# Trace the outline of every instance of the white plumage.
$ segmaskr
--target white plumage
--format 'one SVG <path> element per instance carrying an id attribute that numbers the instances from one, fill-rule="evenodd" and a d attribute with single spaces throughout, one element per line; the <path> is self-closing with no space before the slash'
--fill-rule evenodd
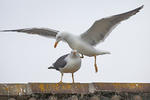
<path id="1" fill-rule="evenodd" d="M 71 53 L 64 55 L 57 59 L 56 62 L 52 64 L 53 65 L 48 68 L 49 69 L 55 69 L 61 72 L 61 79 L 60 84 L 62 82 L 62 78 L 64 73 L 72 73 L 72 79 L 74 84 L 74 73 L 80 69 L 81 65 L 81 59 L 79 54 L 76 50 L 72 50 L 74 51 L 71 51 Z"/>
<path id="2" fill-rule="evenodd" d="M 8 30 L 3 30 L 3 32 L 13 31 L 16 32 L 23 32 L 31 34 L 36 34 L 41 35 L 47 37 L 51 37 L 56 38 L 56 42 L 54 47 L 56 47 L 59 41 L 63 40 L 69 44 L 70 48 L 74 49 L 72 50 L 77 50 L 78 52 L 82 54 L 82 58 L 84 54 L 85 55 L 90 57 L 93 56 L 94 56 L 95 60 L 95 62 L 94 64 L 96 72 L 98 71 L 96 61 L 96 56 L 98 55 L 109 54 L 109 52 L 104 51 L 95 49 L 94 46 L 101 42 L 105 40 L 106 38 L 115 27 L 120 24 L 122 20 L 123 21 L 136 14 L 138 11 L 144 7 L 142 6 L 128 12 L 122 13 L 123 14 L 114 15 L 109 17 L 103 18 L 94 22 L 94 24 L 85 32 L 79 36 L 75 36 L 66 32 L 60 32 L 56 30 L 41 28 L 32 28 L 26 29 Z"/>

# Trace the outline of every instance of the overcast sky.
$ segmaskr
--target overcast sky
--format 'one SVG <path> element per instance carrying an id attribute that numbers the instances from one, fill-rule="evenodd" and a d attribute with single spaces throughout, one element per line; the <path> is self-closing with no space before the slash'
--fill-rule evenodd
<path id="1" fill-rule="evenodd" d="M 99 73 L 95 73 L 94 64 L 94 57 L 85 57 L 82 61 L 82 65 L 80 70 L 75 73 L 75 82 L 79 82 L 83 83 L 88 82 L 150 82 L 150 16 L 150 0 L 0 0 L 0 30 L 7 29 L 29 28 L 32 27 L 44 27 L 53 29 L 61 31 L 67 31 L 77 35 L 81 34 L 89 28 L 95 20 L 96 20 L 116 14 L 123 13 L 130 10 L 134 9 L 144 4 L 144 8 L 138 13 L 134 16 L 127 20 L 123 22 L 116 28 L 110 34 L 103 43 L 100 44 L 95 48 L 109 51 L 112 54 L 110 55 L 97 56 L 97 64 L 99 69 Z M 65 43 L 61 42 L 55 50 L 53 47 L 55 40 L 35 35 L 30 35 L 22 33 L 11 32 L 9 33 L 0 33 L 0 83 L 7 82 L 5 83 L 15 82 L 13 83 L 42 82 L 60 82 L 60 73 L 55 70 L 48 70 L 47 68 L 59 57 L 71 51 L 70 47 Z M 65 74 L 63 80 L 65 82 L 72 82 L 71 74 Z"/>

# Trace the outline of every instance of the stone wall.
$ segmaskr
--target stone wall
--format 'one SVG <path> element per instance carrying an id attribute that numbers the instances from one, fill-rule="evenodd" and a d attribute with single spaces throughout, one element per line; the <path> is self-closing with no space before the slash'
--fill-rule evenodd
<path id="1" fill-rule="evenodd" d="M 27 84 L 0 84 L 0 100 L 150 100 L 150 84 L 148 83 L 74 83 L 76 84 L 68 83 L 29 83 Z"/>

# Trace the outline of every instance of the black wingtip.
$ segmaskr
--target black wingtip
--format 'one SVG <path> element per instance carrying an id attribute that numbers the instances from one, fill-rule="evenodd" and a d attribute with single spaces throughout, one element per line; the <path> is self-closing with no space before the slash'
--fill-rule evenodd
<path id="1" fill-rule="evenodd" d="M 49 69 L 55 69 L 55 68 L 51 66 L 49 67 L 47 68 Z"/>
<path id="2" fill-rule="evenodd" d="M 135 10 L 138 12 L 145 6 L 143 5 L 139 7 Z"/>
<path id="3" fill-rule="evenodd" d="M 145 6 L 143 5 L 138 8 L 139 10 L 143 8 Z"/>
<path id="4" fill-rule="evenodd" d="M 144 6 L 144 5 L 141 6 L 133 10 L 128 12 L 130 15 L 134 15 L 140 11 Z"/>
<path id="5" fill-rule="evenodd" d="M 145 6 L 143 5 L 133 10 L 133 12 L 137 13 L 138 12 Z"/>
<path id="6" fill-rule="evenodd" d="M 14 32 L 18 30 L 1 30 L 0 31 L 1 32 L 13 32 L 14 31 Z"/>
<path id="7" fill-rule="evenodd" d="M 0 30 L 0 32 L 8 32 L 5 30 Z"/>
<path id="8" fill-rule="evenodd" d="M 145 6 L 143 5 L 140 7 L 143 8 Z"/>

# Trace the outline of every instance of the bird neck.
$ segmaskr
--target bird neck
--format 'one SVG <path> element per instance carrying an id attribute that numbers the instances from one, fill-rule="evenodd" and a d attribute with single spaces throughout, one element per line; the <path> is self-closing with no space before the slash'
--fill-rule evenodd
<path id="1" fill-rule="evenodd" d="M 64 40 L 69 44 L 70 43 L 74 40 L 74 36 L 70 34 L 68 34 L 64 36 Z"/>
<path id="2" fill-rule="evenodd" d="M 68 44 L 70 48 L 75 49 L 76 49 L 76 45 L 75 45 L 78 40 L 77 41 L 78 37 L 71 34 L 67 34 L 63 39 L 64 39 L 64 42 L 65 40 Z"/>

